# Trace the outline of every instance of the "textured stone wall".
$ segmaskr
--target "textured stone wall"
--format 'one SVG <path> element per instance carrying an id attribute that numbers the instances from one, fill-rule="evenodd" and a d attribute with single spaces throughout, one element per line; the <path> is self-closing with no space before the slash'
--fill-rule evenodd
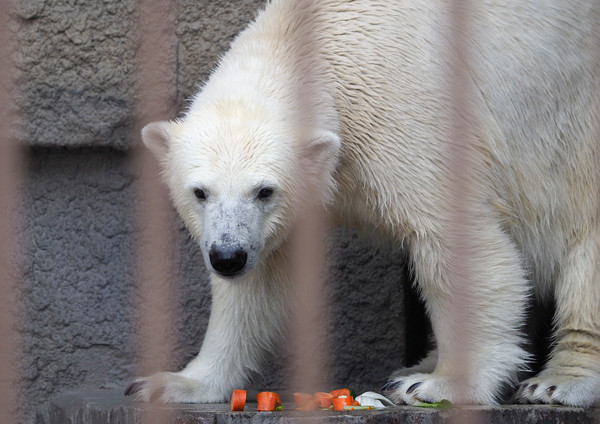
<path id="1" fill-rule="evenodd" d="M 133 29 L 135 14 L 135 4 L 134 0 L 114 1 L 25 0 L 16 3 L 18 16 L 23 22 L 19 35 L 21 63 L 25 77 L 21 86 L 24 97 L 22 109 L 26 118 L 23 137 L 33 146 L 107 146 L 123 149 L 130 145 L 131 138 L 127 131 L 131 124 L 131 112 L 134 93 L 135 33 Z"/>
<path id="2" fill-rule="evenodd" d="M 138 297 L 134 266 L 136 225 L 135 200 L 138 178 L 131 166 L 131 147 L 140 141 L 133 124 L 136 104 L 136 57 L 142 28 L 136 25 L 139 14 L 135 0 L 26 0 L 16 3 L 16 18 L 20 23 L 18 39 L 22 122 L 20 138 L 31 147 L 24 198 L 23 239 L 25 248 L 19 322 L 22 352 L 20 389 L 24 406 L 22 422 L 46 422 L 45 408 L 50 397 L 67 390 L 87 388 L 122 387 L 136 374 L 138 356 L 135 342 L 139 329 L 135 314 Z M 399 254 L 389 250 L 377 250 L 349 235 L 335 230 L 332 234 L 331 320 L 325 323 L 333 357 L 328 378 L 333 382 L 358 389 L 377 388 L 404 359 L 403 273 Z M 173 2 L 176 70 L 172 80 L 180 107 L 209 74 L 235 34 L 252 18 L 264 0 L 180 0 Z M 200 253 L 174 213 L 173 224 L 180 253 L 173 281 L 167 282 L 177 294 L 177 316 L 171 348 L 177 368 L 182 366 L 197 353 L 206 327 L 211 303 L 207 276 Z M 285 387 L 285 351 L 277 352 L 257 387 Z"/>

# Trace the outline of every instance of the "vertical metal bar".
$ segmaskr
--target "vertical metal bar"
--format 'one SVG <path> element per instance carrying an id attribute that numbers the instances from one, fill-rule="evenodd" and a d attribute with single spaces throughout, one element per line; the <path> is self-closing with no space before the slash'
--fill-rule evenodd
<path id="1" fill-rule="evenodd" d="M 324 245 L 325 215 L 321 198 L 313 194 L 311 198 L 303 199 L 304 206 L 293 234 L 292 247 L 292 282 L 298 291 L 292 307 L 292 333 L 294 350 L 292 383 L 295 390 L 313 391 L 322 390 L 325 384 L 324 377 L 330 374 L 326 371 L 327 356 L 329 351 L 323 320 L 326 309 L 326 287 L 324 283 L 326 275 L 326 250 Z M 315 71 L 305 59 L 306 55 L 310 56 L 318 55 L 323 46 L 316 45 L 318 29 L 314 27 L 316 11 L 320 6 L 318 1 L 309 0 L 300 7 L 296 5 L 294 9 L 295 21 L 307 26 L 299 31 L 294 40 L 297 44 L 295 51 L 297 55 L 294 59 L 297 75 L 310 75 Z M 301 127 L 311 120 L 311 87 L 298 86 L 294 87 L 299 108 L 297 119 Z M 300 128 L 300 139 L 303 140 L 310 136 L 309 131 L 313 128 Z M 295 178 L 306 178 L 307 173 L 301 170 Z"/>
<path id="2" fill-rule="evenodd" d="M 16 109 L 17 99 L 16 86 L 17 70 L 14 64 L 16 24 L 12 17 L 13 2 L 9 0 L 1 0 L 0 5 L 0 215 L 0 423 L 17 423 L 22 405 L 19 404 L 20 383 L 19 368 L 19 341 L 17 329 L 17 292 L 19 280 L 19 215 L 20 202 L 19 195 L 23 185 L 23 175 L 25 160 L 24 147 L 18 144 L 15 133 L 18 116 Z"/>
<path id="3" fill-rule="evenodd" d="M 137 255 L 137 272 L 140 302 L 139 307 L 140 331 L 139 336 L 140 374 L 145 375 L 170 369 L 173 344 L 176 340 L 174 317 L 174 242 L 173 238 L 175 221 L 173 212 L 165 186 L 160 180 L 157 163 L 150 153 L 139 141 L 140 129 L 152 120 L 166 119 L 174 116 L 177 96 L 176 77 L 176 46 L 174 6 L 168 1 L 139 0 L 138 7 L 140 44 L 137 59 L 138 71 L 136 117 L 136 135 L 138 142 L 133 151 L 133 165 L 138 176 L 138 196 L 136 209 L 140 230 Z M 161 417 L 149 416 L 148 420 L 159 422 Z"/>
<path id="4" fill-rule="evenodd" d="M 596 217 L 600 216 L 600 136 L 600 85 L 596 83 L 594 89 L 597 91 L 595 97 L 597 103 L 594 105 L 596 113 L 592 128 L 594 129 L 593 134 L 594 138 L 598 141 L 594 150 L 594 162 L 596 165 L 596 172 L 592 179 L 595 182 L 597 191 L 596 196 Z M 591 58 L 594 62 L 594 69 L 596 70 L 600 68 L 600 29 L 596 24 L 596 31 L 594 35 L 594 42 L 596 46 L 595 57 Z M 598 400 L 596 403 L 596 410 L 595 418 L 596 422 L 600 424 L 600 408 L 598 408 Z M 596 257 L 597 264 L 600 264 L 600 257 Z M 600 228 L 596 228 L 598 232 L 600 232 Z M 595 23 L 600 25 L 600 21 Z M 597 74 L 596 79 L 600 78 Z"/>
<path id="5" fill-rule="evenodd" d="M 454 371 L 459 385 L 468 388 L 471 377 L 470 360 L 468 346 L 469 333 L 473 327 L 473 316 L 468 312 L 472 307 L 468 294 L 473 286 L 479 282 L 474 280 L 472 259 L 467 254 L 473 251 L 472 238 L 473 197 L 476 196 L 474 182 L 477 157 L 469 135 L 473 112 L 470 101 L 473 94 L 470 90 L 468 67 L 471 59 L 469 45 L 473 4 L 468 0 L 452 0 L 448 5 L 449 67 L 447 80 L 451 105 L 450 116 L 450 128 L 448 148 L 449 170 L 450 225 L 448 229 L 448 241 L 450 248 L 450 261 L 448 281 L 453 285 L 450 289 L 452 305 L 448 319 L 454 323 L 455 333 L 449 348 L 451 355 L 455 355 L 456 360 L 452 362 L 461 368 Z M 452 419 L 457 422 L 477 422 L 477 416 L 458 412 Z"/>
<path id="6" fill-rule="evenodd" d="M 326 254 L 323 236 L 325 229 L 325 220 L 319 204 L 313 207 L 305 211 L 299 222 L 294 235 L 293 248 L 293 284 L 297 285 L 297 297 L 293 306 L 292 333 L 294 340 L 295 362 L 294 366 L 295 374 L 292 379 L 295 389 L 303 391 L 321 391 L 326 384 L 323 377 L 329 375 L 325 368 L 329 350 L 324 332 L 323 315 L 326 308 L 325 302 L 328 297 L 324 295 L 325 289 L 324 279 L 326 270 L 324 258 Z"/>

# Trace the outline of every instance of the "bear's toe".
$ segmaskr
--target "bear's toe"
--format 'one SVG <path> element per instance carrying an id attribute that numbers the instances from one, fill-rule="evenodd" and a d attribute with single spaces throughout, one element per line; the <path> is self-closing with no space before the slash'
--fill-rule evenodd
<path id="1" fill-rule="evenodd" d="M 591 406 L 600 399 L 600 376 L 593 373 L 577 375 L 568 375 L 557 373 L 553 373 L 548 371 L 542 373 L 538 376 L 525 381 L 519 387 L 515 395 L 516 401 L 520 403 L 542 404 L 560 404 L 570 406 L 583 407 L 587 407 Z"/>

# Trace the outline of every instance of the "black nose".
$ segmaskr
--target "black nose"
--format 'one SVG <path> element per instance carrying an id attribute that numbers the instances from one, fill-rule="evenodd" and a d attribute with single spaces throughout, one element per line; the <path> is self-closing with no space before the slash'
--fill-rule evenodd
<path id="1" fill-rule="evenodd" d="M 224 276 L 233 276 L 241 272 L 244 268 L 247 261 L 247 252 L 242 249 L 224 249 L 213 245 L 209 252 L 210 263 L 215 271 Z"/>

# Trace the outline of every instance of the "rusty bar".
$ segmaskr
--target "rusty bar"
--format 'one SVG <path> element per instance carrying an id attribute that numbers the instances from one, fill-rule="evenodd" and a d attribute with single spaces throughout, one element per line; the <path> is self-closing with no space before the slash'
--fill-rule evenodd
<path id="1" fill-rule="evenodd" d="M 449 188 L 451 201 L 449 214 L 453 225 L 448 228 L 449 244 L 454 247 L 450 252 L 452 256 L 450 270 L 452 274 L 448 279 L 453 285 L 453 292 L 460 294 L 452 298 L 455 304 L 451 311 L 457 315 L 451 318 L 457 322 L 464 322 L 468 325 L 460 326 L 463 330 L 455 341 L 457 352 L 461 350 L 462 344 L 461 339 L 466 338 L 469 325 L 468 321 L 464 321 L 468 316 L 462 316 L 461 311 L 468 307 L 462 296 L 472 277 L 470 260 L 464 253 L 469 251 L 471 206 L 469 193 L 472 193 L 471 181 L 473 170 L 472 163 L 469 159 L 471 147 L 468 136 L 469 126 L 466 117 L 471 116 L 471 112 L 469 105 L 469 97 L 468 72 L 466 68 L 469 58 L 467 37 L 469 20 L 467 16 L 468 0 L 454 0 L 449 3 L 449 36 L 450 40 L 448 84 L 451 106 L 450 116 L 451 124 L 448 143 L 449 173 L 448 178 L 451 184 Z M 467 372 L 466 368 L 459 374 Z"/>
<path id="2" fill-rule="evenodd" d="M 468 256 L 468 252 L 472 252 L 472 226 L 473 208 L 472 199 L 477 189 L 474 182 L 477 160 L 469 133 L 474 111 L 471 105 L 471 88 L 469 82 L 468 65 L 471 60 L 469 44 L 473 4 L 468 0 L 453 0 L 448 3 L 448 27 L 449 47 L 448 92 L 451 104 L 449 141 L 448 145 L 449 171 L 449 195 L 450 203 L 448 237 L 450 261 L 448 281 L 452 284 L 450 291 L 453 304 L 448 318 L 455 323 L 453 327 L 457 330 L 449 348 L 451 354 L 461 359 L 453 362 L 461 368 L 454 371 L 459 385 L 466 387 L 470 385 L 471 374 L 469 352 L 467 348 L 470 330 L 473 326 L 473 316 L 467 312 L 471 307 L 469 298 L 466 294 L 470 293 L 470 287 L 479 283 L 474 280 L 472 259 Z M 472 412 L 462 414 L 459 410 L 452 415 L 452 422 L 471 423 L 479 421 L 477 415 Z"/>
<path id="3" fill-rule="evenodd" d="M 15 38 L 17 24 L 13 17 L 13 1 L 3 0 L 0 4 L 0 155 L 0 335 L 0 423 L 17 423 L 22 406 L 19 402 L 20 385 L 19 364 L 19 340 L 17 328 L 17 292 L 20 279 L 19 264 L 19 211 L 21 204 L 19 195 L 23 185 L 25 158 L 25 148 L 17 142 L 16 134 L 18 115 L 16 108 L 18 71 L 14 63 L 16 42 Z"/>
<path id="4" fill-rule="evenodd" d="M 138 338 L 140 364 L 139 369 L 140 375 L 147 375 L 172 368 L 172 347 L 176 339 L 174 320 L 174 256 L 175 248 L 172 234 L 175 223 L 174 215 L 165 186 L 160 180 L 157 163 L 140 141 L 140 131 L 143 126 L 153 120 L 170 118 L 174 115 L 176 106 L 176 52 L 175 19 L 171 3 L 164 1 L 140 0 L 138 4 L 138 24 L 139 49 L 137 55 L 138 72 L 135 125 L 136 145 L 133 150 L 133 165 L 138 179 L 138 195 L 136 210 L 140 230 L 137 257 L 140 331 Z M 153 423 L 160 418 L 156 416 L 148 417 Z"/>
<path id="5" fill-rule="evenodd" d="M 296 299 L 292 309 L 293 315 L 292 333 L 294 349 L 294 368 L 295 374 L 292 379 L 296 391 L 322 391 L 328 382 L 323 379 L 329 374 L 325 371 L 329 349 L 326 338 L 323 315 L 326 308 L 325 299 L 330 297 L 325 295 L 326 289 L 324 282 L 326 273 L 325 255 L 326 254 L 323 237 L 325 230 L 325 220 L 322 212 L 316 204 L 312 209 L 305 212 L 299 221 L 297 229 L 294 235 L 293 248 L 293 270 L 294 276 L 293 283 L 298 287 Z"/>
<path id="6" fill-rule="evenodd" d="M 294 372 L 290 382 L 295 391 L 322 391 L 329 383 L 326 379 L 329 374 L 327 370 L 329 347 L 323 323 L 328 321 L 325 316 L 327 293 L 325 282 L 327 267 L 325 242 L 326 220 L 322 199 L 310 191 L 303 200 L 304 207 L 295 226 L 292 236 L 292 283 L 297 290 L 292 309 L 292 342 L 294 347 L 291 367 Z M 298 75 L 311 75 L 314 71 L 304 58 L 311 55 L 318 55 L 322 48 L 318 43 L 317 31 L 315 19 L 316 11 L 320 6 L 317 0 L 306 1 L 303 8 L 295 7 L 296 21 L 306 25 L 295 39 L 296 47 L 295 67 Z M 294 89 L 300 106 L 297 121 L 300 127 L 300 140 L 306 139 L 311 128 L 312 87 L 297 85 Z M 306 178 L 307 173 L 300 169 L 295 178 Z"/>
<path id="7" fill-rule="evenodd" d="M 597 216 L 600 216 L 600 148 L 597 147 L 594 151 L 595 156 L 593 161 L 597 164 L 596 175 L 593 176 L 598 192 L 596 195 L 596 206 Z M 595 131 L 595 137 L 597 141 L 597 146 L 600 145 L 600 85 L 596 84 L 595 90 L 597 90 L 596 99 L 597 104 L 595 105 L 596 117 L 595 122 L 593 123 Z M 595 69 L 600 68 L 600 30 L 598 26 L 596 26 L 596 32 L 594 35 L 594 41 L 597 47 L 596 50 L 596 57 L 592 58 L 595 63 Z M 597 402 L 595 406 L 596 412 L 595 416 L 596 422 L 600 424 L 600 403 Z M 600 225 L 599 224 L 597 230 L 600 237 Z M 596 260 L 600 265 L 600 256 Z"/>

